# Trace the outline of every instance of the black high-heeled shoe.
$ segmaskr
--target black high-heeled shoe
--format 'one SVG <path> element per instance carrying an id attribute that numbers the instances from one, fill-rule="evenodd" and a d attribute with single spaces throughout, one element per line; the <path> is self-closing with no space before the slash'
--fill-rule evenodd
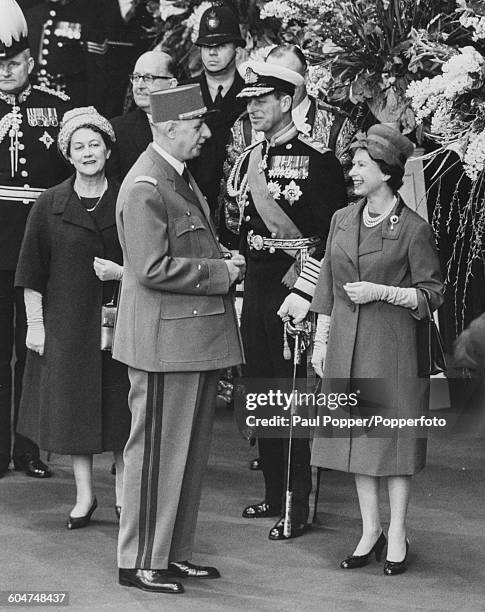
<path id="1" fill-rule="evenodd" d="M 396 562 L 390 561 L 386 559 L 383 570 L 385 575 L 391 576 L 392 575 L 397 575 L 401 574 L 405 572 L 407 568 L 407 560 L 409 549 L 409 542 L 406 538 L 406 550 L 404 558 L 402 561 Z"/>
<path id="2" fill-rule="evenodd" d="M 382 556 L 382 552 L 386 544 L 386 537 L 382 531 L 379 537 L 373 546 L 367 554 L 363 555 L 353 555 L 348 557 L 343 561 L 341 562 L 340 567 L 344 569 L 353 569 L 363 567 L 369 563 L 372 553 L 376 554 L 375 555 L 376 561 L 380 561 Z"/>
<path id="3" fill-rule="evenodd" d="M 90 508 L 86 514 L 80 517 L 74 517 L 70 516 L 68 517 L 67 526 L 68 529 L 77 529 L 82 528 L 88 525 L 90 521 L 91 517 L 93 513 L 97 507 L 97 500 L 95 496 Z"/>

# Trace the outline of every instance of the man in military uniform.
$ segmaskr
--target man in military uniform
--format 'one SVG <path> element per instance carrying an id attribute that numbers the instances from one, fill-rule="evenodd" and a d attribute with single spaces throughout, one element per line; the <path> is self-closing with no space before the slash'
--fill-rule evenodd
<path id="1" fill-rule="evenodd" d="M 104 111 L 107 85 L 105 74 L 105 55 L 107 51 L 104 28 L 103 3 L 97 0 L 45 0 L 26 11 L 25 15 L 28 27 L 30 47 L 37 64 L 34 76 L 37 83 L 65 93 L 70 97 L 73 106 L 94 105 L 100 113 Z"/>
<path id="2" fill-rule="evenodd" d="M 124 180 L 117 201 L 117 225 L 125 263 L 113 349 L 113 357 L 128 365 L 131 388 L 129 398 L 132 419 L 130 435 L 124 453 L 123 503 L 118 544 L 119 583 L 149 591 L 177 594 L 185 591 L 177 579 L 207 579 L 221 576 L 216 568 L 191 564 L 191 559 L 203 476 L 207 462 L 213 418 L 218 370 L 241 363 L 242 354 L 231 288 L 244 272 L 244 259 L 238 254 L 226 260 L 217 240 L 207 203 L 186 167 L 186 161 L 197 155 L 210 133 L 204 121 L 208 111 L 203 105 L 200 87 L 195 84 L 151 93 L 151 112 L 154 125 L 154 141 L 137 161 Z"/>
<path id="3" fill-rule="evenodd" d="M 177 85 L 177 81 L 173 73 L 174 69 L 172 58 L 166 53 L 159 51 L 149 51 L 140 56 L 135 65 L 134 72 L 130 76 L 133 86 L 133 98 L 137 108 L 111 120 L 116 139 L 108 165 L 107 170 L 109 176 L 115 176 L 121 182 L 138 158 L 142 154 L 153 139 L 151 123 L 150 106 L 150 93 L 170 88 Z"/>
<path id="4" fill-rule="evenodd" d="M 14 388 L 14 431 L 20 398 L 26 351 L 26 325 L 23 293 L 14 291 L 14 275 L 27 217 L 31 207 L 36 198 L 43 190 L 64 180 L 68 174 L 68 170 L 58 154 L 56 144 L 60 121 L 64 113 L 69 107 L 66 97 L 41 87 L 31 86 L 28 80 L 35 64 L 29 52 L 25 20 L 17 4 L 12 0 L 7 0 L 2 7 L 4 23 L 12 23 L 12 34 L 0 40 L 0 477 L 7 471 L 11 456 L 11 418 L 12 378 L 11 363 L 14 344 L 16 357 Z M 34 477 L 43 478 L 50 476 L 49 468 L 40 461 L 38 448 L 31 440 L 15 434 L 13 457 L 15 467 Z"/>
<path id="5" fill-rule="evenodd" d="M 244 102 L 236 97 L 243 87 L 243 80 L 236 69 L 237 48 L 246 46 L 242 38 L 237 17 L 228 6 L 214 6 L 204 12 L 201 19 L 198 38 L 195 44 L 200 47 L 203 71 L 199 77 L 191 80 L 200 84 L 205 105 L 210 110 L 219 110 L 207 118 L 207 124 L 212 134 L 211 138 L 205 143 L 199 157 L 190 162 L 189 167 L 203 193 L 207 199 L 217 226 L 219 226 L 219 218 L 218 199 L 224 161 L 231 128 L 235 121 L 245 108 Z M 219 238 L 224 245 L 225 239 L 224 232 L 219 227 Z"/>
<path id="6" fill-rule="evenodd" d="M 334 154 L 298 132 L 292 119 L 292 98 L 296 88 L 303 84 L 303 76 L 284 67 L 261 62 L 248 62 L 246 70 L 246 86 L 238 96 L 248 100 L 247 109 L 254 130 L 264 133 L 264 139 L 252 145 L 237 160 L 228 181 L 228 190 L 238 203 L 242 253 L 247 257 L 247 267 L 241 325 L 246 361 L 245 375 L 249 378 L 292 379 L 292 362 L 284 359 L 283 323 L 276 313 L 290 289 L 311 300 L 312 282 L 316 284 L 309 269 L 322 257 L 332 214 L 346 203 L 346 191 L 342 168 Z M 280 438 L 259 438 L 259 446 L 265 483 L 265 500 L 249 506 L 242 512 L 246 519 L 281 515 L 283 510 L 288 441 Z M 269 533 L 269 539 L 276 540 L 299 536 L 304 532 L 308 515 L 311 486 L 310 452 L 308 439 L 295 439 L 293 443 L 291 476 L 293 499 L 290 534 L 284 534 L 283 519 L 279 519 Z"/>
<path id="7" fill-rule="evenodd" d="M 342 164 L 345 173 L 350 166 L 349 146 L 356 131 L 355 127 L 350 119 L 336 107 L 328 105 L 308 94 L 305 81 L 296 88 L 293 100 L 292 117 L 297 129 L 322 145 L 331 149 Z M 247 111 L 235 122 L 232 128 L 229 143 L 227 157 L 224 167 L 224 174 L 226 179 L 235 160 L 245 148 L 262 136 L 252 128 Z M 306 80 L 308 73 L 308 64 L 302 51 L 298 46 L 290 44 L 285 44 L 274 47 L 268 54 L 265 61 L 274 64 L 282 66 L 298 73 Z M 228 197 L 224 181 L 221 189 L 220 198 L 221 216 L 227 238 L 226 245 L 231 249 L 240 241 L 237 233 L 238 221 L 238 210 L 236 202 L 232 198 Z"/>

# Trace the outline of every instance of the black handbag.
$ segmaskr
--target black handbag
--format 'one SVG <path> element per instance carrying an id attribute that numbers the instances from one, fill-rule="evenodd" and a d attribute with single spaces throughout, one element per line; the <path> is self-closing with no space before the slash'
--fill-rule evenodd
<path id="1" fill-rule="evenodd" d="M 112 299 L 106 304 L 102 305 L 101 318 L 101 339 L 100 346 L 101 350 L 111 351 L 113 344 L 114 329 L 116 321 L 117 311 L 117 300 L 119 289 L 119 282 L 114 291 Z"/>
<path id="2" fill-rule="evenodd" d="M 426 377 L 446 371 L 446 365 L 443 348 L 443 343 L 438 329 L 434 320 L 429 301 L 429 297 L 426 291 L 421 289 L 423 295 L 425 299 L 427 313 L 424 319 L 418 320 L 416 328 L 417 336 L 418 372 L 418 377 Z"/>

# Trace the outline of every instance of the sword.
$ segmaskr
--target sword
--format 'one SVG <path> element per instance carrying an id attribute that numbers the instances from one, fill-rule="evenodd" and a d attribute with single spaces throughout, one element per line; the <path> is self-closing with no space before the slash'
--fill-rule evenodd
<path id="1" fill-rule="evenodd" d="M 284 353 L 285 359 L 288 359 L 288 354 L 289 348 L 287 335 L 294 337 L 293 370 L 292 388 L 291 395 L 290 422 L 286 480 L 285 511 L 283 529 L 283 534 L 285 538 L 291 538 L 292 491 L 291 488 L 291 470 L 292 454 L 293 432 L 293 415 L 295 414 L 296 402 L 296 390 L 297 367 L 301 360 L 301 356 L 310 343 L 311 329 L 311 325 L 308 321 L 304 321 L 298 324 L 293 324 L 288 317 L 284 322 Z"/>

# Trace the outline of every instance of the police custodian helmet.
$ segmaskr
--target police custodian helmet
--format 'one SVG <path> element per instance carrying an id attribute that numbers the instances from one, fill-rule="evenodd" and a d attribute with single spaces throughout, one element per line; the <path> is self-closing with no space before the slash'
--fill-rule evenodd
<path id="1" fill-rule="evenodd" d="M 241 34 L 238 20 L 232 9 L 227 6 L 221 5 L 217 5 L 207 9 L 202 15 L 199 30 L 199 34 L 195 44 L 199 46 L 215 46 L 224 44 L 229 42 L 233 42 L 238 46 L 245 47 L 246 43 L 242 37 Z"/>

